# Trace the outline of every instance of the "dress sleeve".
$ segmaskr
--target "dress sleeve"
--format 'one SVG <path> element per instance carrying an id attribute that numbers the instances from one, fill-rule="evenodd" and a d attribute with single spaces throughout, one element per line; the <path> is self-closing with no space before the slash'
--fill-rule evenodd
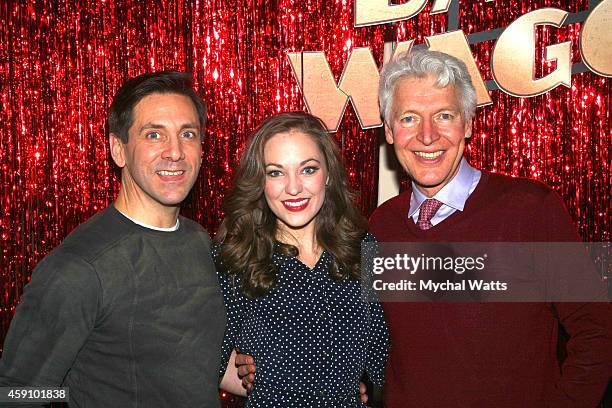
<path id="1" fill-rule="evenodd" d="M 364 245 L 362 245 L 363 279 L 364 284 L 367 285 L 363 290 L 366 291 L 365 300 L 369 302 L 369 324 L 370 322 L 368 345 L 368 354 L 366 362 L 366 371 L 370 380 L 379 387 L 383 387 L 384 383 L 384 376 L 389 344 L 389 335 L 387 325 L 385 321 L 381 305 L 371 287 L 373 260 L 377 250 L 375 238 L 369 233 L 364 240 Z"/>
<path id="2" fill-rule="evenodd" d="M 102 297 L 101 285 L 93 266 L 79 257 L 63 252 L 54 252 L 41 261 L 32 274 L 31 281 L 26 287 L 5 339 L 0 369 L 0 386 L 60 386 L 95 324 Z"/>
<path id="3" fill-rule="evenodd" d="M 384 379 L 385 367 L 388 354 L 389 340 L 389 334 L 380 303 L 370 303 L 370 310 L 371 323 L 370 332 L 370 336 L 368 344 L 368 356 L 366 370 L 371 381 L 381 388 L 384 384 Z"/>
<path id="4" fill-rule="evenodd" d="M 215 261 L 219 282 L 222 292 L 227 314 L 227 324 L 222 346 L 222 359 L 219 373 L 220 379 L 224 376 L 231 354 L 235 347 L 236 342 L 242 326 L 242 318 L 245 306 L 245 299 L 239 287 L 238 280 L 234 277 L 230 276 L 226 273 L 219 256 L 219 246 L 214 246 L 212 250 L 213 258 Z"/>

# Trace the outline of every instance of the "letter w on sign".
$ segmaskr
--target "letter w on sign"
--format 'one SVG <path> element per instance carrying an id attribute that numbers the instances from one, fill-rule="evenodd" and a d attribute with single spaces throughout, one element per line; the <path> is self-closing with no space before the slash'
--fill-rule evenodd
<path id="1" fill-rule="evenodd" d="M 333 132 L 337 131 L 348 101 L 352 103 L 362 128 L 370 128 L 382 126 L 377 100 L 379 77 L 379 70 L 369 48 L 354 48 L 344 68 L 342 75 L 337 85 L 324 53 L 319 51 L 313 52 L 291 52 L 287 53 L 293 72 L 302 90 L 303 96 L 309 112 L 322 119 L 328 130 Z"/>

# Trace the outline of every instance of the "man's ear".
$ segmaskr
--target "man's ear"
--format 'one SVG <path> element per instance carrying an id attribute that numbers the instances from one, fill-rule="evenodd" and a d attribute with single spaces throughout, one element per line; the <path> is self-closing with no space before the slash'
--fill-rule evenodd
<path id="1" fill-rule="evenodd" d="M 392 131 L 389 126 L 385 123 L 384 126 L 385 134 L 385 138 L 388 144 L 392 145 L 394 143 L 393 140 L 393 135 Z"/>
<path id="2" fill-rule="evenodd" d="M 469 123 L 466 124 L 465 137 L 466 139 L 471 137 L 472 133 L 472 120 L 470 120 Z"/>
<path id="3" fill-rule="evenodd" d="M 126 165 L 125 156 L 125 146 L 117 134 L 111 133 L 109 136 L 109 144 L 111 155 L 114 161 L 118 167 L 122 168 Z"/>

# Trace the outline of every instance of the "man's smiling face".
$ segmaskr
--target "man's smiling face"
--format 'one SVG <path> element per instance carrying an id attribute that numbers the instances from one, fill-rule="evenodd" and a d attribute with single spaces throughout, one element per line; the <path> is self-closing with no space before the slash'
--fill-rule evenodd
<path id="1" fill-rule="evenodd" d="M 122 189 L 130 204 L 154 213 L 164 207 L 176 207 L 184 200 L 191 189 L 199 173 L 201 157 L 201 127 L 196 109 L 189 97 L 183 95 L 154 93 L 141 99 L 133 109 L 133 123 L 129 130 L 129 138 L 126 145 L 115 136 L 111 136 L 111 149 L 113 157 L 118 166 L 122 168 Z"/>
<path id="2" fill-rule="evenodd" d="M 464 118 L 462 105 L 458 99 L 454 84 L 440 89 L 436 84 L 436 77 L 427 76 L 423 78 L 413 77 L 400 79 L 396 85 L 391 107 L 390 123 L 385 124 L 385 133 L 387 142 L 394 145 L 396 156 L 404 169 L 423 193 L 429 197 L 433 196 L 453 178 L 457 172 L 464 152 L 465 139 L 471 136 L 472 126 Z"/>

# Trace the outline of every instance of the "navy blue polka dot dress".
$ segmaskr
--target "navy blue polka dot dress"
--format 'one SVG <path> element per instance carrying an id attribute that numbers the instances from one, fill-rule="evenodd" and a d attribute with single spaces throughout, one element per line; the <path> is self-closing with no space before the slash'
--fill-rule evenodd
<path id="1" fill-rule="evenodd" d="M 359 398 L 359 381 L 365 371 L 375 384 L 382 386 L 388 346 L 388 333 L 380 304 L 364 302 L 360 283 L 356 281 L 336 282 L 329 277 L 330 255 L 324 252 L 312 270 L 296 258 L 274 254 L 273 261 L 279 269 L 277 286 L 265 296 L 255 299 L 248 299 L 241 293 L 239 280 L 223 273 L 221 263 L 219 277 L 228 314 L 228 324 L 223 346 L 224 360 L 223 371 L 234 348 L 255 358 L 257 369 L 254 390 L 249 396 L 247 406 L 267 408 L 310 407 L 364 407 Z M 218 261 L 218 248 L 213 248 L 213 255 Z M 368 235 L 365 240 L 372 241 L 373 237 Z"/>

